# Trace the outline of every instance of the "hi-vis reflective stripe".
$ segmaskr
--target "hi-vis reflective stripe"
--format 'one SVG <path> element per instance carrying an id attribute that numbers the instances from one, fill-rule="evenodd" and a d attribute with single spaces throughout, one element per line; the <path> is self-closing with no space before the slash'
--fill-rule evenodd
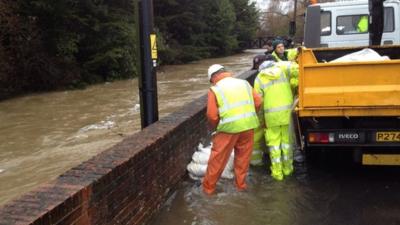
<path id="1" fill-rule="evenodd" d="M 259 83 L 261 87 L 262 83 L 260 79 L 258 75 L 255 80 L 255 83 Z"/>
<path id="2" fill-rule="evenodd" d="M 291 64 L 292 64 L 290 61 L 287 67 L 287 77 L 290 77 L 291 73 L 290 75 L 291 71 L 290 73 Z"/>
<path id="3" fill-rule="evenodd" d="M 260 88 L 261 87 L 264 90 L 269 87 L 276 84 L 288 82 L 288 81 L 285 76 L 283 72 L 281 72 L 280 78 L 277 80 L 270 81 L 269 83 L 265 84 L 261 84 Z"/>
<path id="4" fill-rule="evenodd" d="M 252 154 L 253 155 L 263 154 L 262 153 L 262 151 L 258 149 L 253 149 Z"/>
<path id="5" fill-rule="evenodd" d="M 291 145 L 289 144 L 281 143 L 282 150 L 283 149 L 290 149 L 291 147 Z"/>
<path id="6" fill-rule="evenodd" d="M 276 151 L 280 150 L 280 147 L 278 146 L 269 146 L 269 150 L 272 151 Z"/>
<path id="7" fill-rule="evenodd" d="M 283 106 L 277 107 L 268 109 L 264 109 L 265 114 L 266 113 L 277 112 L 291 109 L 292 105 L 285 105 Z"/>
<path id="8" fill-rule="evenodd" d="M 227 105 L 224 104 L 224 107 L 222 107 L 218 109 L 220 113 L 222 113 L 228 110 L 238 107 L 246 105 L 250 105 L 254 104 L 250 101 L 247 100 L 243 101 L 237 102 L 233 104 Z"/>
<path id="9" fill-rule="evenodd" d="M 283 155 L 282 159 L 283 157 L 283 161 L 287 161 L 292 160 L 292 157 L 285 155 Z"/>
<path id="10" fill-rule="evenodd" d="M 274 163 L 280 163 L 281 161 L 280 157 L 276 158 L 271 158 L 271 162 Z"/>
<path id="11" fill-rule="evenodd" d="M 223 107 L 219 108 L 219 113 L 222 113 L 228 110 L 238 107 L 246 105 L 252 105 L 254 104 L 252 100 L 245 100 L 231 104 L 229 104 L 221 88 L 217 85 L 215 85 L 214 88 L 218 93 L 221 97 L 223 102 Z M 252 94 L 249 85 L 246 85 L 246 87 L 249 97 L 252 99 Z"/>
<path id="12" fill-rule="evenodd" d="M 256 116 L 258 115 L 254 112 L 247 112 L 249 113 L 242 114 L 227 118 L 221 120 L 219 124 L 221 125 L 224 124 L 236 121 L 242 119 L 250 117 Z"/>
<path id="13" fill-rule="evenodd" d="M 263 159 L 255 159 L 257 160 L 253 159 L 251 161 L 252 166 L 253 165 L 261 165 L 263 161 L 261 160 Z"/>
<path id="14" fill-rule="evenodd" d="M 228 102 L 224 94 L 223 93 L 223 92 L 219 86 L 215 85 L 214 88 L 218 93 L 220 97 L 221 96 L 224 106 L 228 104 Z"/>

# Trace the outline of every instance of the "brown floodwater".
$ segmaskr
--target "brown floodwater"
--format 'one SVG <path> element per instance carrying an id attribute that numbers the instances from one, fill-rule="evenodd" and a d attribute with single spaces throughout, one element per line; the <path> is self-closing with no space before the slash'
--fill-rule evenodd
<path id="1" fill-rule="evenodd" d="M 288 225 L 400 225 L 400 168 L 394 167 L 363 167 L 352 162 L 352 155 L 346 152 L 340 151 L 333 154 L 319 162 L 310 163 L 304 160 L 301 153 L 297 152 L 295 159 L 295 173 L 281 182 L 273 181 L 267 168 L 251 168 L 247 179 L 248 187 L 247 192 L 237 192 L 231 180 L 221 180 L 217 187 L 217 194 L 210 197 L 206 196 L 202 193 L 200 181 L 194 181 L 187 178 L 172 195 L 162 207 L 160 211 L 149 225 Z"/>
<path id="2" fill-rule="evenodd" d="M 53 179 L 70 168 L 79 164 L 122 140 L 126 136 L 140 131 L 140 111 L 137 78 L 91 86 L 83 90 L 65 91 L 30 95 L 0 102 L 0 205 L 32 189 L 42 183 Z M 207 69 L 211 64 L 218 63 L 225 65 L 227 69 L 237 74 L 250 69 L 254 55 L 261 51 L 254 50 L 228 57 L 202 60 L 184 65 L 162 66 L 158 71 L 158 101 L 160 118 L 179 109 L 182 105 L 206 93 L 209 86 L 207 79 Z"/>

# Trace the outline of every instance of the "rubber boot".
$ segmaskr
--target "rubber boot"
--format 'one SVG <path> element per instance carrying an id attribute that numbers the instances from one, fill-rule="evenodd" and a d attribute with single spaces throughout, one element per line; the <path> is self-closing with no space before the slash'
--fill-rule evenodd
<path id="1" fill-rule="evenodd" d="M 263 152 L 257 148 L 254 147 L 253 150 L 250 163 L 252 167 L 253 166 L 262 166 L 263 164 L 263 160 L 262 162 L 263 156 Z"/>
<path id="2" fill-rule="evenodd" d="M 282 168 L 284 176 L 288 176 L 292 174 L 294 169 L 293 168 L 293 153 L 290 147 L 286 149 L 282 149 L 282 157 L 283 161 L 282 164 L 283 168 Z"/>
<path id="3" fill-rule="evenodd" d="M 282 163 L 271 163 L 271 168 L 270 166 L 271 172 L 271 174 L 272 178 L 278 181 L 282 181 L 284 177 L 282 171 Z"/>
<path id="4" fill-rule="evenodd" d="M 279 181 L 283 180 L 282 164 L 281 159 L 281 150 L 278 148 L 271 147 L 270 149 L 270 153 L 271 167 L 270 166 L 271 171 L 271 175 L 274 179 Z"/>
<path id="5" fill-rule="evenodd" d="M 253 166 L 262 166 L 263 164 L 263 153 L 265 152 L 266 148 L 266 146 L 264 138 L 264 128 L 260 127 L 259 127 L 255 129 L 254 130 L 254 139 L 253 150 L 250 163 Z"/>

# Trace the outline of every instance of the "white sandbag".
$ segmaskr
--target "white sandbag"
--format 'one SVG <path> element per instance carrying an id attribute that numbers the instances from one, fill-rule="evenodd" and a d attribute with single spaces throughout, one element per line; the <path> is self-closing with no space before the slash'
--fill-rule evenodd
<path id="1" fill-rule="evenodd" d="M 193 162 L 201 164 L 208 164 L 208 161 L 211 154 L 211 146 L 207 147 L 203 147 L 201 151 L 197 151 L 193 154 L 192 159 Z M 234 166 L 234 153 L 232 150 L 232 152 L 226 166 L 227 169 L 232 170 L 233 170 Z"/>
<path id="2" fill-rule="evenodd" d="M 200 143 L 198 147 L 198 151 L 208 154 L 211 154 L 211 149 L 212 145 L 210 145 L 206 147 L 204 146 Z"/>
<path id="3" fill-rule="evenodd" d="M 207 168 L 207 164 L 200 164 L 192 162 L 188 164 L 187 167 L 188 172 L 195 176 L 199 177 L 203 177 L 205 175 Z"/>
<path id="4" fill-rule="evenodd" d="M 187 169 L 191 178 L 195 180 L 201 179 L 205 175 L 207 168 L 209 158 L 211 154 L 211 149 L 212 145 L 208 146 L 204 146 L 200 143 L 198 146 L 198 151 L 195 152 L 192 157 L 192 161 L 187 165 Z M 234 175 L 233 169 L 234 167 L 234 154 L 233 151 L 226 165 L 222 174 L 221 173 L 221 178 L 229 179 L 233 179 Z"/>
<path id="5" fill-rule="evenodd" d="M 350 62 L 369 61 L 377 61 L 390 60 L 388 56 L 381 56 L 375 51 L 373 49 L 365 48 L 365 49 L 352 53 L 346 55 L 331 61 L 329 62 Z"/>
<path id="6" fill-rule="evenodd" d="M 221 175 L 221 178 L 226 179 L 233 179 L 234 177 L 234 172 L 232 171 L 226 170 L 226 167 L 225 169 Z"/>
<path id="7" fill-rule="evenodd" d="M 211 154 L 208 154 L 204 152 L 200 151 L 196 151 L 193 155 L 192 158 L 192 162 L 199 164 L 203 164 L 207 165 L 210 155 Z"/>
<path id="8" fill-rule="evenodd" d="M 187 169 L 191 178 L 197 180 L 201 178 L 205 175 L 207 168 L 208 165 L 206 164 L 202 164 L 194 163 L 193 161 L 187 165 Z M 225 167 L 225 168 L 222 174 L 221 173 L 221 178 L 228 179 L 233 179 L 234 175 L 233 170 L 228 168 L 229 167 Z"/>
<path id="9" fill-rule="evenodd" d="M 233 171 L 234 167 L 234 154 L 232 153 L 226 165 L 225 170 L 232 171 Z"/>
<path id="10" fill-rule="evenodd" d="M 188 173 L 190 178 L 193 180 L 202 180 L 203 177 L 198 177 L 190 173 Z"/>

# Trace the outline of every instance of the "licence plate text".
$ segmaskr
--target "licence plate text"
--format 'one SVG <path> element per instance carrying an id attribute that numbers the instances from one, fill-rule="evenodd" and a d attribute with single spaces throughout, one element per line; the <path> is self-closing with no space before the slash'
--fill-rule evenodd
<path id="1" fill-rule="evenodd" d="M 376 141 L 379 142 L 400 142 L 400 132 L 377 132 L 376 135 Z"/>

